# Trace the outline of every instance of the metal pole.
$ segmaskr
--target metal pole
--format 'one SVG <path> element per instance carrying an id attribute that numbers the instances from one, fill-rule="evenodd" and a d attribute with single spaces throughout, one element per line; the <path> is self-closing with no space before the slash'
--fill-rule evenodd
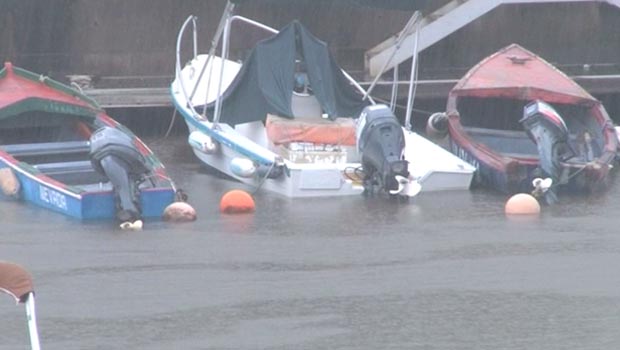
<path id="1" fill-rule="evenodd" d="M 383 67 L 375 77 L 373 81 L 367 90 L 363 98 L 366 99 L 374 88 L 383 73 L 388 65 L 391 61 L 399 49 L 404 39 L 406 34 L 410 31 L 411 26 L 417 23 L 421 16 L 420 12 L 416 10 L 403 29 L 398 35 L 395 48 L 389 57 L 384 63 Z"/>
<path id="2" fill-rule="evenodd" d="M 34 295 L 31 291 L 28 295 L 27 300 L 25 304 L 28 323 L 30 339 L 31 343 L 32 350 L 40 350 L 40 344 L 37 327 L 35 309 Z"/>
<path id="3" fill-rule="evenodd" d="M 398 83 L 397 85 L 398 79 L 398 65 L 396 65 L 393 70 L 393 79 L 391 95 L 390 106 L 392 113 L 393 111 L 394 113 L 396 104 L 398 92 Z"/>
<path id="4" fill-rule="evenodd" d="M 230 25 L 231 21 L 230 17 L 227 17 L 225 22 L 223 36 L 222 51 L 221 58 L 222 62 L 221 65 L 216 98 L 215 105 L 215 112 L 213 120 L 214 124 L 218 124 L 220 119 L 222 100 L 221 94 L 222 86 L 222 82 L 224 74 L 224 70 L 225 62 L 228 56 L 229 43 Z"/>
<path id="5" fill-rule="evenodd" d="M 411 120 L 411 114 L 414 100 L 415 96 L 415 89 L 417 86 L 417 63 L 418 51 L 419 33 L 419 29 L 416 25 L 416 33 L 415 42 L 413 50 L 411 70 L 410 79 L 410 83 L 408 93 L 407 107 L 406 111 L 405 122 L 405 127 L 408 131 L 412 129 Z"/>

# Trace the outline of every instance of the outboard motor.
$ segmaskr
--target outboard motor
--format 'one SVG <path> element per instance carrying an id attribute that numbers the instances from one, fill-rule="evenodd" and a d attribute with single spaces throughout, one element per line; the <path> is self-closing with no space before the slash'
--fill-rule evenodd
<path id="1" fill-rule="evenodd" d="M 144 176 L 148 171 L 144 157 L 134 145 L 131 137 L 118 129 L 106 126 L 95 131 L 90 138 L 90 153 L 91 161 L 95 170 L 109 179 L 113 186 L 117 200 L 118 211 L 117 218 L 122 222 L 133 222 L 140 219 L 141 213 L 139 205 L 138 186 L 144 180 Z"/>
<path id="2" fill-rule="evenodd" d="M 389 107 L 382 105 L 373 105 L 365 108 L 362 112 L 357 124 L 357 148 L 362 157 L 362 166 L 365 174 L 364 185 L 364 190 L 372 192 L 376 186 L 391 194 L 397 194 L 403 189 L 403 182 L 408 182 L 409 173 L 408 168 L 408 162 L 402 157 L 405 146 L 404 134 L 401 126 Z"/>
<path id="3" fill-rule="evenodd" d="M 561 163 L 575 156 L 574 152 L 568 143 L 569 134 L 565 122 L 552 106 L 542 101 L 538 100 L 526 105 L 524 109 L 524 117 L 520 120 L 531 140 L 537 145 L 539 156 L 539 166 L 543 173 L 543 176 L 547 176 L 551 178 L 554 184 L 560 183 L 563 177 L 563 168 Z M 557 198 L 554 191 L 551 189 L 545 192 L 545 198 L 549 204 L 556 202 Z"/>

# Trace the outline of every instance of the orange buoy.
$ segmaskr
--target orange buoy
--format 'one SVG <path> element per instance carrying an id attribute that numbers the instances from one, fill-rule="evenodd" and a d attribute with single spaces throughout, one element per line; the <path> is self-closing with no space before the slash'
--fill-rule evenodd
<path id="1" fill-rule="evenodd" d="M 511 215 L 535 215 L 539 214 L 541 209 L 539 203 L 536 198 L 529 194 L 523 193 L 513 195 L 506 203 L 505 206 L 505 213 Z"/>
<path id="2" fill-rule="evenodd" d="M 162 217 L 164 221 L 179 222 L 185 222 L 192 221 L 196 220 L 196 212 L 194 208 L 186 202 L 181 201 L 177 201 L 167 206 L 165 209 Z"/>
<path id="3" fill-rule="evenodd" d="M 220 202 L 220 211 L 224 213 L 244 213 L 253 212 L 255 209 L 255 204 L 252 196 L 248 193 L 242 190 L 231 190 L 223 195 Z"/>

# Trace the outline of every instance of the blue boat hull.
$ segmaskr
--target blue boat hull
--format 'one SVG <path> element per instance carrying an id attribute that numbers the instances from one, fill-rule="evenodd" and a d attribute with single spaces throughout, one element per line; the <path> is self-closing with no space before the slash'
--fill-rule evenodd
<path id="1" fill-rule="evenodd" d="M 112 191 L 90 192 L 82 192 L 78 194 L 59 187 L 53 183 L 46 181 L 0 158 L 0 168 L 11 168 L 19 181 L 20 185 L 19 199 L 62 214 L 82 220 L 97 219 L 114 219 L 116 215 L 115 195 Z M 162 216 L 164 209 L 175 200 L 175 189 L 171 188 L 157 188 L 141 190 L 140 201 L 143 217 L 153 218 Z"/>

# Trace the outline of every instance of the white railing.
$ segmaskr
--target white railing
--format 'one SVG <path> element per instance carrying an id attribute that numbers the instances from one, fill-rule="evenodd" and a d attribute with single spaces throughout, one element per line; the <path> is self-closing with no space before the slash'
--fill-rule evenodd
<path id="1" fill-rule="evenodd" d="M 191 109 L 195 112 L 195 110 L 190 97 L 187 93 L 181 72 L 182 72 L 181 61 L 181 45 L 184 34 L 188 25 L 191 23 L 193 27 L 193 47 L 194 59 L 197 55 L 197 30 L 196 26 L 197 16 L 190 15 L 185 21 L 181 27 L 177 38 L 176 47 L 175 78 L 178 82 L 179 87 Z"/>
<path id="2" fill-rule="evenodd" d="M 192 15 L 188 17 L 182 26 L 177 37 L 176 52 L 175 78 L 187 102 L 189 107 L 195 115 L 205 117 L 207 100 L 205 103 L 205 108 L 202 114 L 198 113 L 193 105 L 192 100 L 204 73 L 207 67 L 212 62 L 218 43 L 222 40 L 221 60 L 219 76 L 220 77 L 217 89 L 213 119 L 214 124 L 219 123 L 222 105 L 221 107 L 222 84 L 224 73 L 224 63 L 228 57 L 231 27 L 232 23 L 236 21 L 240 21 L 251 25 L 274 34 L 278 34 L 278 30 L 266 25 L 239 15 L 232 15 L 235 5 L 228 1 L 224 12 L 212 41 L 206 61 L 201 70 L 194 86 L 189 95 L 181 73 L 182 69 L 181 62 L 181 44 L 186 31 L 191 22 L 193 30 L 193 50 L 194 58 L 198 55 L 197 44 L 197 17 Z M 375 103 L 363 87 L 345 71 L 341 70 L 342 72 L 352 85 L 373 104 Z M 209 74 L 209 80 L 207 83 L 206 95 L 208 96 L 212 74 Z"/>

